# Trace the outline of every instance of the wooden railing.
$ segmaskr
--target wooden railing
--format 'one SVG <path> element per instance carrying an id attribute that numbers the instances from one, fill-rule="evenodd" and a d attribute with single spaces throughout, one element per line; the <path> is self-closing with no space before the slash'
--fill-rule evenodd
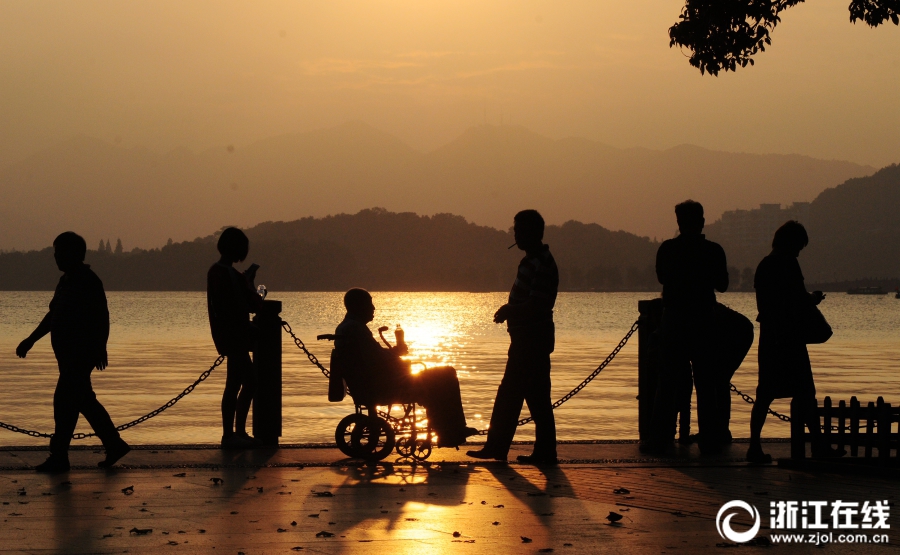
<path id="1" fill-rule="evenodd" d="M 823 406 L 817 407 L 817 414 L 822 425 L 822 431 L 826 444 L 847 451 L 847 456 L 868 459 L 873 463 L 886 464 L 900 464 L 900 407 L 894 407 L 879 397 L 876 402 L 870 402 L 863 407 L 854 395 L 847 404 L 843 399 L 835 407 L 830 397 L 825 397 Z M 791 459 L 801 459 L 806 457 L 806 444 L 810 439 L 810 434 L 805 428 L 802 416 L 796 413 L 792 405 L 791 424 Z"/>

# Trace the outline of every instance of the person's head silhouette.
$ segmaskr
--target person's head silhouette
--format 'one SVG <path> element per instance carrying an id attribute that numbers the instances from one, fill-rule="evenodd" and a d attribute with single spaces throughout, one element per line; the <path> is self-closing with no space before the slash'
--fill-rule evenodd
<path id="1" fill-rule="evenodd" d="M 687 200 L 675 206 L 676 218 L 680 233 L 684 235 L 696 235 L 701 233 L 704 227 L 705 223 L 704 213 L 702 205 L 698 202 L 691 200 Z"/>
<path id="2" fill-rule="evenodd" d="M 802 249 L 808 245 L 809 239 L 804 226 L 799 221 L 791 220 L 781 226 L 775 233 L 772 244 L 773 251 L 783 254 L 797 257 Z"/>
<path id="3" fill-rule="evenodd" d="M 218 241 L 217 248 L 223 259 L 230 263 L 240 262 L 247 258 L 249 251 L 249 240 L 242 230 L 234 227 L 224 229 Z"/>
<path id="4" fill-rule="evenodd" d="M 54 250 L 54 258 L 59 270 L 65 272 L 69 271 L 79 266 L 84 261 L 87 249 L 85 240 L 77 234 L 71 231 L 67 231 L 57 236 L 53 242 Z"/>
<path id="5" fill-rule="evenodd" d="M 360 288 L 352 288 L 345 293 L 344 298 L 344 304 L 348 314 L 366 323 L 371 322 L 374 318 L 375 309 L 371 295 L 367 290 Z"/>
<path id="6" fill-rule="evenodd" d="M 545 224 L 544 220 L 538 211 L 531 209 L 519 211 L 514 218 L 514 233 L 516 245 L 520 250 L 529 251 L 541 246 L 542 242 Z"/>

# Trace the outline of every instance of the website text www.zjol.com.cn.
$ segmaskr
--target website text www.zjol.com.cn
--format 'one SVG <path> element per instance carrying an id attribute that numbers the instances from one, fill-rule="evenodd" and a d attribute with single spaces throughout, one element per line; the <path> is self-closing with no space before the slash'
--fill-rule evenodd
<path id="1" fill-rule="evenodd" d="M 834 544 L 886 544 L 890 542 L 889 531 L 890 504 L 887 500 L 867 501 L 770 501 L 769 543 L 801 543 L 817 545 Z M 742 500 L 733 500 L 723 505 L 716 516 L 716 525 L 719 535 L 725 540 L 736 543 L 759 542 L 765 537 L 759 535 L 763 517 L 755 506 Z M 743 526 L 736 529 L 731 520 L 737 516 L 749 516 L 752 523 L 749 527 Z"/>

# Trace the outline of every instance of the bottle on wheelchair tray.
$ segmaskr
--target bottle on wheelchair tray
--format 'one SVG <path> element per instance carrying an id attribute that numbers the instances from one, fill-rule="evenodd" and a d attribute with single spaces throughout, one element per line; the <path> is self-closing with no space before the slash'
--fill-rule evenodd
<path id="1" fill-rule="evenodd" d="M 405 332 L 398 323 L 395 330 L 395 340 L 397 346 L 405 345 Z"/>

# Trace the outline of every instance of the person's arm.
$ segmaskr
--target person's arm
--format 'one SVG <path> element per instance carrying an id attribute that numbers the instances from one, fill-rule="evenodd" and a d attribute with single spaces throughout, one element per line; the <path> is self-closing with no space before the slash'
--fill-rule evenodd
<path id="1" fill-rule="evenodd" d="M 258 266 L 252 266 L 245 270 L 242 274 L 247 284 L 246 290 L 242 292 L 246 299 L 250 312 L 256 314 L 262 308 L 263 300 L 256 291 L 255 279 Z"/>
<path id="2" fill-rule="evenodd" d="M 107 346 L 110 329 L 110 321 L 107 298 L 101 282 L 98 277 L 95 282 L 91 284 L 90 297 L 90 306 L 93 313 L 92 323 L 95 345 L 96 349 L 93 362 L 95 368 L 102 371 L 108 366 L 108 357 Z"/>
<path id="3" fill-rule="evenodd" d="M 666 285 L 669 280 L 670 272 L 670 264 L 667 251 L 668 251 L 667 243 L 663 242 L 658 249 L 656 257 L 656 265 L 655 265 L 658 282 L 663 285 Z"/>
<path id="4" fill-rule="evenodd" d="M 537 314 L 552 308 L 549 298 L 544 297 L 532 294 L 525 303 L 512 304 L 506 303 L 498 309 L 494 316 L 494 323 L 502 323 L 511 318 L 515 319 L 520 318 L 528 318 L 535 314 Z"/>
<path id="5" fill-rule="evenodd" d="M 727 291 L 729 284 L 729 277 L 726 256 L 724 250 L 720 245 L 716 244 L 716 256 L 714 280 L 714 288 L 721 293 Z"/>
<path id="6" fill-rule="evenodd" d="M 514 304 L 506 303 L 498 309 L 494 316 L 494 323 L 502 323 L 511 318 L 516 319 L 520 318 L 525 319 L 553 309 L 553 298 L 558 286 L 558 273 L 553 264 L 538 263 L 534 269 L 534 276 L 531 284 L 529 297 L 525 302 Z"/>
<path id="7" fill-rule="evenodd" d="M 51 332 L 50 318 L 51 320 L 51 314 L 49 311 L 32 333 L 17 346 L 16 353 L 19 358 L 25 358 L 27 354 L 36 342 Z"/>

